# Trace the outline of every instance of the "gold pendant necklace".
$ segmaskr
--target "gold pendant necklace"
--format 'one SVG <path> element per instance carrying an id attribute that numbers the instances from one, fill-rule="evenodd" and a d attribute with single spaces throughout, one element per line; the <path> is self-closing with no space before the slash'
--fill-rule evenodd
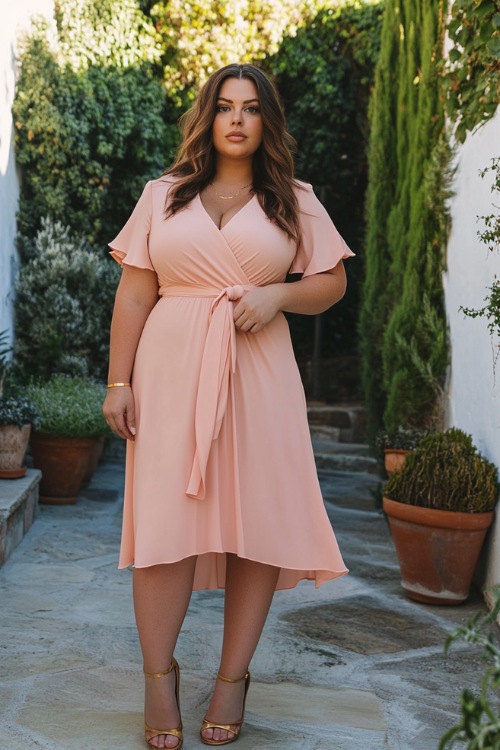
<path id="1" fill-rule="evenodd" d="M 250 184 L 245 185 L 240 188 L 235 195 L 222 195 L 218 193 L 213 183 L 210 183 L 211 186 L 216 196 L 224 200 L 227 200 L 232 199 L 238 196 L 245 188 L 250 187 Z"/>

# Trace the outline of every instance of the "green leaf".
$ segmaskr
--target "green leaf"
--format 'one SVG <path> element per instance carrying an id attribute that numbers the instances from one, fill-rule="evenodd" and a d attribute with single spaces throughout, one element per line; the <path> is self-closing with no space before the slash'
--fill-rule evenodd
<path id="1" fill-rule="evenodd" d="M 461 50 L 455 47 L 451 49 L 448 55 L 449 59 L 451 62 L 455 62 L 459 60 L 462 56 L 462 54 L 463 54 Z"/>
<path id="2" fill-rule="evenodd" d="M 479 6 L 474 9 L 475 14 L 481 21 L 489 14 L 494 14 L 497 8 L 494 2 L 490 0 L 484 0 Z"/>
<path id="3" fill-rule="evenodd" d="M 500 37 L 494 37 L 486 44 L 486 48 L 491 55 L 495 58 L 500 58 Z"/>

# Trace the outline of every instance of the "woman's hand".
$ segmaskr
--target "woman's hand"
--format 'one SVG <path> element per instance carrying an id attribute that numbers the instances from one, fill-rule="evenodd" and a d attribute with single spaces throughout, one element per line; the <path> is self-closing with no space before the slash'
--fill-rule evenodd
<path id="1" fill-rule="evenodd" d="M 115 387 L 109 388 L 103 406 L 103 413 L 106 421 L 113 432 L 123 439 L 134 440 L 135 432 L 135 415 L 134 398 L 131 387 Z"/>
<path id="2" fill-rule="evenodd" d="M 241 298 L 234 306 L 234 320 L 236 328 L 244 332 L 257 333 L 263 329 L 275 316 L 280 309 L 280 285 L 271 284 L 266 286 L 253 288 L 246 290 Z"/>

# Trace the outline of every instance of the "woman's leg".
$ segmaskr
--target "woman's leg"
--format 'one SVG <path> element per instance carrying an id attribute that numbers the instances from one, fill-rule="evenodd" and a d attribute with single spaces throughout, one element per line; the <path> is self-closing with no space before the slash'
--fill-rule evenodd
<path id="1" fill-rule="evenodd" d="M 175 563 L 134 569 L 133 576 L 134 610 L 143 658 L 144 670 L 151 673 L 163 672 L 170 666 L 179 632 L 183 622 L 191 596 L 196 561 L 196 557 L 190 557 Z M 145 722 L 153 728 L 177 728 L 180 720 L 175 698 L 175 676 L 173 671 L 164 677 L 155 679 L 146 677 L 145 698 Z M 174 748 L 180 743 L 177 737 L 170 735 L 161 735 L 151 740 L 152 747 L 163 748 Z"/>
<path id="2" fill-rule="evenodd" d="M 246 672 L 260 638 L 272 600 L 280 571 L 277 567 L 267 565 L 238 557 L 232 554 L 227 554 L 227 565 L 225 591 L 224 632 L 222 651 L 219 673 L 225 677 L 232 679 L 241 678 Z M 216 680 L 214 691 L 206 716 L 210 722 L 228 724 L 237 722 L 241 719 L 245 682 L 232 683 Z M 205 729 L 202 734 L 206 739 L 223 740 L 228 738 L 228 731 L 219 729 Z"/>

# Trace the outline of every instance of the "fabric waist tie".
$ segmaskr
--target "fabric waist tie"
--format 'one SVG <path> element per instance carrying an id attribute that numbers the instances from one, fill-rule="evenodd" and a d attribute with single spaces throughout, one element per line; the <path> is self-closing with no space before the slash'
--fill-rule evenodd
<path id="1" fill-rule="evenodd" d="M 163 286 L 159 289 L 160 296 L 214 298 L 210 310 L 208 330 L 202 357 L 195 411 L 195 440 L 196 448 L 186 494 L 196 499 L 205 499 L 205 476 L 212 443 L 218 437 L 227 406 L 229 389 L 230 373 L 235 373 L 236 359 L 236 332 L 233 315 L 233 302 L 239 300 L 252 285 L 233 285 L 222 289 L 203 287 L 177 286 Z"/>

